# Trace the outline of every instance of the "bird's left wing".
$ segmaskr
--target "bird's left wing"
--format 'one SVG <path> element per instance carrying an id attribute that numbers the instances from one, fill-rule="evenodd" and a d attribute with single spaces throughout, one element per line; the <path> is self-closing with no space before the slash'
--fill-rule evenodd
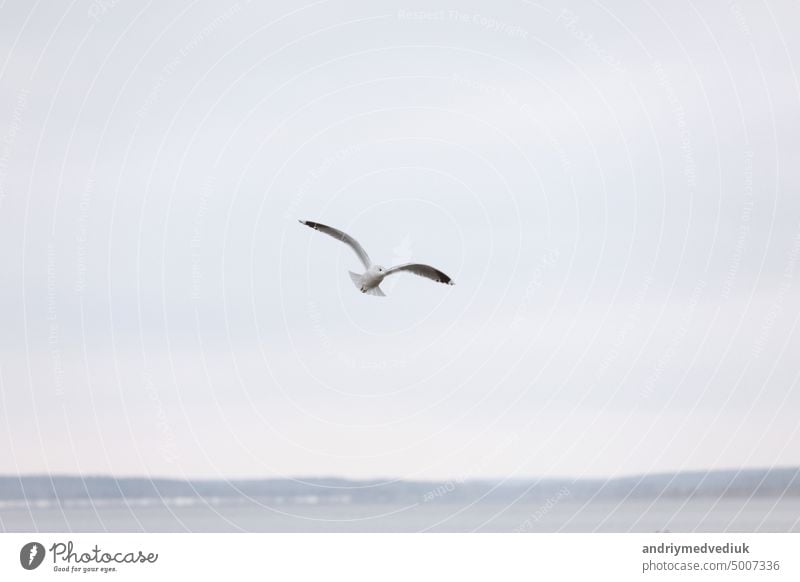
<path id="1" fill-rule="evenodd" d="M 352 248 L 356 253 L 366 269 L 369 269 L 371 265 L 371 260 L 364 249 L 357 240 L 342 231 L 326 225 L 310 221 L 299 220 L 300 223 L 332 237 L 343 242 Z"/>
<path id="2" fill-rule="evenodd" d="M 396 266 L 386 270 L 386 276 L 399 272 L 405 271 L 442 283 L 450 285 L 454 285 L 454 283 L 450 277 L 441 271 L 428 265 L 413 263 Z"/>

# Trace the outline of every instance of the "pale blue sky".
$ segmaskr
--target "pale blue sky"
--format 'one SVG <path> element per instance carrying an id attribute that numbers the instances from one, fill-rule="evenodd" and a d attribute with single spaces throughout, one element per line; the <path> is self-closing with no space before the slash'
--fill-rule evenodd
<path id="1" fill-rule="evenodd" d="M 0 472 L 114 473 L 212 477 L 310 475 L 401 478 L 591 476 L 687 469 L 800 464 L 797 320 L 800 313 L 800 93 L 796 3 L 569 3 L 387 2 L 143 3 L 99 1 L 70 3 L 6 2 L 0 13 Z M 302 217 L 350 231 L 383 264 L 417 260 L 432 263 L 457 280 L 452 289 L 409 276 L 386 282 L 384 301 L 356 293 L 346 272 L 360 267 L 350 250 L 296 223 Z"/>

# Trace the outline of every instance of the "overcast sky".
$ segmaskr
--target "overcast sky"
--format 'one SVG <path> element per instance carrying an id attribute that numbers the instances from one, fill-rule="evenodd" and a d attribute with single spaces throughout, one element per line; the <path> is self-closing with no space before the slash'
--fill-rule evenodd
<path id="1" fill-rule="evenodd" d="M 795 1 L 627 3 L 443 2 L 188 3 L 115 0 L 35 3 L 10 0 L 0 10 L 0 471 L 220 477 L 339 476 L 401 478 L 604 476 L 674 470 L 800 465 L 800 333 L 800 80 L 800 7 Z M 297 223 L 297 219 L 316 220 L 349 231 L 384 266 L 416 260 L 438 266 L 457 281 L 453 288 L 404 274 L 385 282 L 386 300 L 358 294 L 346 272 L 361 266 L 348 248 Z"/>

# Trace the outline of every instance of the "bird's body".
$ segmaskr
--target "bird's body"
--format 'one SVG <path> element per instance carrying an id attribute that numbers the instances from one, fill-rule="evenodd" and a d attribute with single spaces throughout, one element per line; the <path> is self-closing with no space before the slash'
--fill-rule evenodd
<path id="1" fill-rule="evenodd" d="M 373 264 L 363 247 L 353 238 L 342 231 L 319 223 L 300 220 L 301 223 L 343 242 L 352 248 L 356 253 L 366 269 L 363 274 L 349 273 L 352 281 L 362 293 L 378 296 L 386 296 L 379 286 L 387 276 L 398 272 L 405 271 L 449 285 L 454 285 L 452 279 L 441 271 L 430 266 L 416 263 L 410 263 L 393 267 L 388 269 L 380 265 Z"/>
<path id="2" fill-rule="evenodd" d="M 361 275 L 356 275 L 358 278 L 358 284 L 357 284 L 362 292 L 366 293 L 373 288 L 377 288 L 383 281 L 385 277 L 383 267 L 376 265 L 372 265 L 366 272 Z M 353 274 L 351 271 L 351 279 Z"/>

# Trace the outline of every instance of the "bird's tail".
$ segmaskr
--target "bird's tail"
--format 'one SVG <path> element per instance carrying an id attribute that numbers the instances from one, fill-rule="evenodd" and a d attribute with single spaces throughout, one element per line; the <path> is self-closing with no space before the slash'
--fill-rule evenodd
<path id="1" fill-rule="evenodd" d="M 362 275 L 359 275 L 350 271 L 349 272 L 350 277 L 356 287 L 361 291 L 363 286 Z M 380 296 L 385 297 L 385 295 L 381 289 L 377 285 L 363 292 L 370 295 Z"/>

